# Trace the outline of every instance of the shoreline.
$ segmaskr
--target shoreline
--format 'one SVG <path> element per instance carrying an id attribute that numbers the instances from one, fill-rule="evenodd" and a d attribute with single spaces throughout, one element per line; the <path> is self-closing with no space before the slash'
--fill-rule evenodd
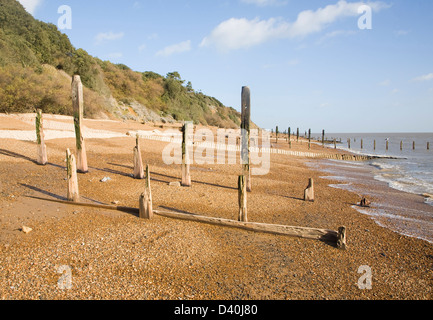
<path id="1" fill-rule="evenodd" d="M 150 221 L 143 221 L 130 214 L 46 203 L 25 196 L 62 198 L 66 195 L 64 153 L 66 147 L 74 149 L 74 139 L 57 139 L 48 141 L 49 165 L 42 167 L 34 163 L 36 148 L 33 142 L 0 139 L 2 145 L 0 155 L 0 286 L 0 299 L 64 299 L 225 300 L 379 300 L 412 299 L 428 300 L 432 299 L 433 245 L 424 241 L 400 235 L 378 225 L 351 207 L 360 200 L 356 193 L 329 187 L 329 182 L 319 178 L 323 174 L 307 167 L 306 161 L 320 162 L 325 160 L 290 157 L 279 154 L 271 154 L 271 172 L 266 176 L 253 177 L 253 191 L 248 197 L 250 222 L 257 222 L 334 230 L 343 224 L 348 229 L 348 250 L 341 251 L 323 242 L 284 236 L 268 235 L 158 217 Z M 180 179 L 180 167 L 163 165 L 160 155 L 166 142 L 147 140 L 142 142 L 143 159 L 151 166 L 152 193 L 155 209 L 173 209 L 213 217 L 233 219 L 238 211 L 236 180 L 240 169 L 238 165 L 193 165 L 192 172 L 192 188 L 169 187 L 169 183 Z M 90 172 L 79 176 L 80 193 L 86 201 L 130 207 L 137 207 L 143 181 L 132 179 L 132 150 L 136 141 L 131 137 L 106 139 L 88 139 L 87 144 Z M 72 273 L 72 290 L 60 290 L 57 285 L 60 275 L 56 272 L 58 266 L 69 266 Z M 369 265 L 373 273 L 373 290 L 361 290 L 357 284 L 360 277 L 359 267 Z M 130 122 L 104 124 L 104 128 L 120 132 L 143 129 L 143 125 Z M 301 199 L 309 178 L 315 179 L 316 201 L 308 204 Z M 293 144 L 293 151 L 308 152 L 307 143 Z M 34 229 L 28 235 L 20 231 L 22 224 Z M 100 129 L 100 122 L 85 123 L 93 129 Z M 312 152 L 332 152 L 312 145 Z M 0 118 L 0 128 L 11 125 Z M 103 177 L 111 177 L 110 182 L 100 182 Z M 279 143 L 284 150 L 288 145 Z"/>

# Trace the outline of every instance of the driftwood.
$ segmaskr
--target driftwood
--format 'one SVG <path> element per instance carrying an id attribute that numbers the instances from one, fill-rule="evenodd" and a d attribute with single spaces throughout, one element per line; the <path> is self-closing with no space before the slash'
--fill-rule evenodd
<path id="1" fill-rule="evenodd" d="M 68 201 L 78 202 L 80 199 L 78 185 L 77 171 L 76 162 L 74 155 L 72 154 L 71 153 L 69 149 L 68 148 L 66 152 L 67 174 L 68 187 L 67 190 L 67 197 Z"/>
<path id="2" fill-rule="evenodd" d="M 249 231 L 266 233 L 289 236 L 322 241 L 335 244 L 340 249 L 346 249 L 346 227 L 340 227 L 338 231 L 323 229 L 310 228 L 271 224 L 248 222 L 243 222 L 220 218 L 209 217 L 185 213 L 157 210 L 153 210 L 154 214 L 163 217 L 191 221 L 240 229 Z M 113 210 L 130 213 L 139 216 L 139 209 L 135 208 L 114 206 L 97 204 L 92 204 L 76 202 L 71 202 L 53 199 L 48 199 L 29 196 L 30 198 L 64 204 L 102 209 Z"/>
<path id="3" fill-rule="evenodd" d="M 75 132 L 76 136 L 77 166 L 77 171 L 81 173 L 88 173 L 88 168 L 86 150 L 84 139 L 82 132 L 82 124 L 84 108 L 83 91 L 83 87 L 81 81 L 80 75 L 74 75 L 72 83 L 72 97 L 74 120 Z"/>
<path id="4" fill-rule="evenodd" d="M 48 162 L 47 153 L 47 149 L 45 143 L 45 137 L 43 127 L 43 119 L 42 110 L 38 109 L 37 111 L 36 118 L 36 124 L 37 146 L 37 163 L 41 165 L 46 165 Z"/>

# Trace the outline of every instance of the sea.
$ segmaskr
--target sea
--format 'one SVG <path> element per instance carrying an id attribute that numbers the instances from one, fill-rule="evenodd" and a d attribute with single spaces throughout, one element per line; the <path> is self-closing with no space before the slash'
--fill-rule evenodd
<path id="1" fill-rule="evenodd" d="M 377 223 L 382 226 L 404 235 L 421 239 L 433 243 L 433 133 L 416 133 L 344 134 L 340 133 L 336 134 L 328 133 L 325 139 L 329 141 L 337 140 L 337 148 L 357 154 L 368 155 L 377 158 L 364 162 L 352 162 L 329 160 L 325 160 L 318 162 L 309 161 L 307 164 L 311 167 L 325 173 L 321 178 L 329 180 L 331 187 L 347 190 L 358 194 L 360 198 L 365 197 L 373 202 L 369 208 L 362 208 L 353 203 L 353 208 L 371 217 Z M 328 148 L 335 148 L 332 143 Z"/>

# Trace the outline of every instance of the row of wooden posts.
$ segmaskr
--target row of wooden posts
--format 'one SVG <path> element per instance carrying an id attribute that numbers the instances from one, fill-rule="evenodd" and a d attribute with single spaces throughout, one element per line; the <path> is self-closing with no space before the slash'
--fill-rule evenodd
<path id="1" fill-rule="evenodd" d="M 389 141 L 388 138 L 385 142 L 385 147 L 387 152 L 389 149 Z M 349 137 L 347 141 L 348 147 L 350 150 L 351 148 L 351 140 Z M 364 141 L 365 140 L 361 139 L 360 144 L 361 149 L 364 149 Z M 375 139 L 373 142 L 373 147 L 375 151 L 377 148 L 377 143 Z M 412 150 L 416 150 L 416 143 L 417 142 L 413 141 L 412 146 Z M 403 151 L 403 147 L 404 145 L 403 141 L 400 141 L 400 150 Z M 427 142 L 426 146 L 427 150 L 430 150 L 430 142 Z"/>
<path id="2" fill-rule="evenodd" d="M 308 144 L 310 150 L 311 148 L 311 139 L 312 141 L 311 133 L 311 129 L 309 129 L 305 134 L 306 139 L 308 139 Z M 283 133 L 288 136 L 287 137 L 288 142 L 291 148 L 292 144 L 292 140 L 291 127 L 288 128 L 288 133 Z M 322 131 L 322 136 L 321 140 L 322 146 L 325 146 L 325 130 Z M 275 135 L 276 133 L 276 143 L 278 143 L 279 135 L 279 128 L 280 127 L 276 126 Z M 299 128 L 297 128 L 297 130 L 296 139 L 298 143 L 300 137 L 299 132 Z M 352 142 L 350 138 L 347 139 L 348 148 L 351 149 L 351 142 Z M 337 147 L 337 140 L 333 138 L 333 143 L 335 150 Z M 387 151 L 389 150 L 389 140 L 386 140 L 385 144 L 387 145 L 385 146 Z M 412 144 L 412 149 L 415 150 L 416 148 L 416 143 L 414 140 Z M 365 140 L 361 139 L 361 149 L 364 149 L 364 141 Z M 430 142 L 427 142 L 426 145 L 427 150 L 430 150 Z M 400 144 L 400 149 L 402 152 L 403 148 L 403 141 L 401 141 Z M 374 140 L 374 150 L 376 150 L 377 146 L 376 140 Z"/>
<path id="3" fill-rule="evenodd" d="M 139 141 L 139 136 L 136 137 L 136 145 L 133 150 L 134 158 L 133 178 L 145 180 L 144 191 L 140 196 L 138 214 L 141 219 L 152 219 L 154 213 L 169 217 L 173 217 L 241 228 L 249 230 L 268 232 L 321 240 L 336 241 L 338 247 L 342 249 L 346 248 L 346 230 L 343 226 L 338 232 L 320 229 L 283 226 L 254 223 L 248 222 L 247 193 L 252 192 L 249 144 L 250 136 L 250 91 L 248 87 L 242 87 L 242 146 L 241 150 L 242 158 L 242 174 L 238 178 L 238 192 L 239 210 L 237 224 L 235 221 L 216 218 L 205 217 L 153 210 L 149 164 L 144 170 Z M 88 169 L 84 137 L 82 133 L 83 107 L 83 90 L 80 77 L 75 75 L 72 82 L 72 94 L 77 157 L 72 154 L 69 148 L 66 152 L 67 178 L 67 199 L 70 204 L 87 205 L 80 202 L 80 198 L 77 173 L 87 173 Z M 188 149 L 191 123 L 185 123 L 182 129 L 182 175 L 181 186 L 186 187 L 191 187 L 190 163 Z M 38 109 L 36 120 L 38 151 L 38 163 L 45 165 L 47 161 L 46 148 L 44 140 L 42 111 Z M 314 190 L 313 179 L 310 179 L 309 184 L 304 193 L 304 201 L 314 201 Z"/>

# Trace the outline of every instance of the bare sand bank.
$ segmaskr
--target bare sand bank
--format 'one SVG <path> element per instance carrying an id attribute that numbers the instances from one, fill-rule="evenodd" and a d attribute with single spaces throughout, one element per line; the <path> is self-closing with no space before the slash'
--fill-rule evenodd
<path id="1" fill-rule="evenodd" d="M 256 233 L 158 217 L 150 221 L 143 221 L 132 215 L 104 210 L 73 207 L 30 199 L 26 195 L 62 199 L 66 196 L 65 148 L 75 149 L 74 138 L 51 139 L 47 141 L 49 164 L 43 167 L 35 164 L 36 146 L 34 142 L 0 138 L 0 299 L 235 299 L 431 299 L 433 280 L 433 245 L 424 241 L 404 236 L 378 225 L 370 218 L 357 212 L 352 206 L 360 201 L 359 194 L 330 187 L 330 180 L 319 178 L 325 174 L 305 166 L 305 159 L 272 154 L 270 174 L 253 178 L 253 192 L 247 196 L 250 221 L 337 230 L 343 224 L 348 229 L 348 250 L 342 252 L 324 242 Z M 164 165 L 161 155 L 166 142 L 141 140 L 143 161 L 151 166 L 154 208 L 176 209 L 208 216 L 237 219 L 237 177 L 240 173 L 240 165 L 193 165 L 191 169 L 193 184 L 192 188 L 169 187 L 168 183 L 180 180 L 180 167 Z M 84 121 L 88 129 L 115 132 L 124 136 L 109 138 L 90 138 L 86 141 L 90 173 L 79 176 L 80 192 L 84 201 L 138 207 L 138 199 L 143 190 L 143 181 L 132 179 L 132 151 L 136 139 L 125 135 L 129 130 L 152 130 L 156 127 L 130 122 Z M 31 122 L 2 115 L 0 119 L 0 130 L 33 130 Z M 372 290 L 359 290 L 360 266 L 369 266 L 372 271 Z M 68 266 L 71 271 L 71 290 L 59 289 L 59 266 Z M 316 199 L 314 203 L 303 202 L 302 197 L 309 178 L 315 179 Z M 292 144 L 293 150 L 307 151 L 307 143 Z M 312 152 L 335 152 L 313 144 Z M 34 230 L 27 235 L 19 230 L 24 224 Z M 287 150 L 288 143 L 282 139 L 276 147 Z M 109 182 L 101 183 L 103 177 L 110 177 Z"/>

